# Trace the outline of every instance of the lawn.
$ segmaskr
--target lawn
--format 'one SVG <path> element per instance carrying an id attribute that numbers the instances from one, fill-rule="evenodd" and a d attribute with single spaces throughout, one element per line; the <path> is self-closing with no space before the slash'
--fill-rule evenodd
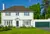
<path id="1" fill-rule="evenodd" d="M 0 34 L 50 34 L 50 32 L 45 30 L 43 30 L 36 28 L 12 28 L 12 30 L 4 31 L 0 32 Z"/>

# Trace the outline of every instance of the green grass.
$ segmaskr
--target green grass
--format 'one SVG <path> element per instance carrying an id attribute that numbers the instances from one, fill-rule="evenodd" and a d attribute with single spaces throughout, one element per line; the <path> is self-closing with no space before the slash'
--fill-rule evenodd
<path id="1" fill-rule="evenodd" d="M 50 34 L 50 32 L 48 31 L 43 30 L 36 28 L 12 28 L 12 30 L 11 30 L 0 32 L 0 34 Z"/>

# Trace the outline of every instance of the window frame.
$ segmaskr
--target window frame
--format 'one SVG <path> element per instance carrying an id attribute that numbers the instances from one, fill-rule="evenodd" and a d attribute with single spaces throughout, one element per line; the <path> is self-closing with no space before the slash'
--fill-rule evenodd
<path id="1" fill-rule="evenodd" d="M 23 20 L 23 24 L 26 25 L 31 25 L 31 20 Z"/>
<path id="2" fill-rule="evenodd" d="M 24 12 L 24 16 L 29 16 L 29 12 Z"/>
<path id="3" fill-rule="evenodd" d="M 4 20 L 4 25 L 8 26 L 6 25 L 11 26 L 12 26 L 13 22 L 12 24 L 12 20 Z"/>
<path id="4" fill-rule="evenodd" d="M 6 17 L 7 16 L 11 16 L 11 12 L 5 12 Z"/>
<path id="5" fill-rule="evenodd" d="M 16 16 L 19 16 L 19 12 L 16 12 Z"/>

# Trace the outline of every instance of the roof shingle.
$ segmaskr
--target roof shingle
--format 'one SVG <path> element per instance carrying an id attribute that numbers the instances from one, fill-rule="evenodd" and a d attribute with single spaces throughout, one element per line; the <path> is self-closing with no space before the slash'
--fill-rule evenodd
<path id="1" fill-rule="evenodd" d="M 23 6 L 14 6 L 12 7 L 11 7 L 7 9 L 3 10 L 4 11 L 32 11 L 30 9 L 26 8 Z"/>

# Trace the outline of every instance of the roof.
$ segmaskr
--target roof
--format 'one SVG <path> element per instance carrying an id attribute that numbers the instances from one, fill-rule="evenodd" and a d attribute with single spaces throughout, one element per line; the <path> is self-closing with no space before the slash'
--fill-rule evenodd
<path id="1" fill-rule="evenodd" d="M 32 11 L 30 9 L 26 8 L 23 6 L 13 6 L 4 10 L 3 11 L 3 12 L 8 11 Z"/>

